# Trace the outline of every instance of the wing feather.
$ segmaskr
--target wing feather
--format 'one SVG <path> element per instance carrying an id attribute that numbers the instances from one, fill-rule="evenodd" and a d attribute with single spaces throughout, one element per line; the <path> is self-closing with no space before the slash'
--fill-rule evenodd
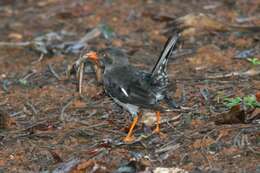
<path id="1" fill-rule="evenodd" d="M 106 73 L 104 79 L 105 89 L 108 94 L 112 97 L 115 98 L 124 103 L 134 104 L 134 105 L 146 107 L 149 106 L 156 104 L 156 97 L 154 93 L 149 86 L 149 81 L 147 81 L 143 78 L 144 74 L 139 74 L 136 69 L 130 66 L 120 66 L 122 67 L 117 67 Z"/>

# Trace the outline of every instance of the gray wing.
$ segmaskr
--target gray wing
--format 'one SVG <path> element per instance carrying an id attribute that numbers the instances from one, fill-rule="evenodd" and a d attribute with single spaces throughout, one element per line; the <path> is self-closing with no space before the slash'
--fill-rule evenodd
<path id="1" fill-rule="evenodd" d="M 104 84 L 106 92 L 112 97 L 115 98 L 121 102 L 135 105 L 145 107 L 149 107 L 155 105 L 158 101 L 158 99 L 156 95 L 151 88 L 147 76 L 149 79 L 149 75 L 139 71 L 133 67 L 129 66 L 122 66 L 120 67 L 116 67 L 112 69 L 104 74 Z"/>

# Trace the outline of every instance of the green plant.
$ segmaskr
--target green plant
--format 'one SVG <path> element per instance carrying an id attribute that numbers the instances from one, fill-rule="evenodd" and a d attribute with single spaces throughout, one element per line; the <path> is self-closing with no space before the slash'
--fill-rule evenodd
<path id="1" fill-rule="evenodd" d="M 229 108 L 230 108 L 241 103 L 242 99 L 239 97 L 235 97 L 237 98 L 224 98 L 224 104 Z"/>
<path id="2" fill-rule="evenodd" d="M 248 58 L 247 60 L 253 64 L 254 65 L 260 65 L 260 60 L 256 59 L 258 58 L 252 57 L 254 58 Z"/>
<path id="3" fill-rule="evenodd" d="M 243 99 L 244 104 L 248 107 L 253 108 L 260 107 L 260 102 L 257 101 L 255 96 L 251 95 L 247 96 L 246 95 Z"/>
<path id="4" fill-rule="evenodd" d="M 224 98 L 224 103 L 228 108 L 232 108 L 234 106 L 239 104 L 243 102 L 243 104 L 247 107 L 251 108 L 255 108 L 260 107 L 260 102 L 257 101 L 255 96 L 253 95 L 249 95 L 247 96 L 242 97 L 244 98 L 239 97 L 231 98 Z"/>

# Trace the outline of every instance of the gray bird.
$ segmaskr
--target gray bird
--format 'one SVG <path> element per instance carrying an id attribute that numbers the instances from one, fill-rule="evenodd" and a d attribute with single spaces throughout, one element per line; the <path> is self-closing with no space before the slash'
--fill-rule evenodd
<path id="1" fill-rule="evenodd" d="M 110 96 L 115 102 L 129 112 L 133 116 L 133 121 L 130 127 L 129 131 L 127 135 L 123 140 L 126 142 L 132 142 L 134 139 L 133 130 L 141 114 L 140 109 L 145 108 L 152 109 L 156 111 L 157 120 L 157 124 L 154 133 L 160 133 L 160 127 L 159 129 L 160 119 L 160 112 L 159 105 L 160 101 L 164 100 L 169 101 L 169 97 L 167 95 L 167 89 L 169 85 L 169 82 L 166 69 L 167 69 L 167 65 L 168 59 L 176 45 L 179 36 L 176 35 L 169 38 L 164 47 L 156 63 L 151 72 L 147 72 L 137 68 L 129 64 L 128 60 L 123 52 L 118 49 L 106 49 L 104 59 L 105 61 L 104 66 L 104 70 L 102 80 L 106 94 Z M 94 62 L 97 67 L 101 66 L 100 60 L 94 52 L 86 53 L 87 59 L 88 59 Z"/>

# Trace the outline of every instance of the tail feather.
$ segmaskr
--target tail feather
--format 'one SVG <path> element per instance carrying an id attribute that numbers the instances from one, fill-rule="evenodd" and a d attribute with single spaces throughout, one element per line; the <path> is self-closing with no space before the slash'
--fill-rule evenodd
<path id="1" fill-rule="evenodd" d="M 159 72 L 160 74 L 161 70 L 165 70 L 166 64 L 167 66 L 167 61 L 173 50 L 176 44 L 179 37 L 178 35 L 173 35 L 175 36 L 170 37 L 167 41 L 162 52 L 161 53 L 161 54 L 156 63 L 152 71 L 152 77 L 155 77 Z"/>

